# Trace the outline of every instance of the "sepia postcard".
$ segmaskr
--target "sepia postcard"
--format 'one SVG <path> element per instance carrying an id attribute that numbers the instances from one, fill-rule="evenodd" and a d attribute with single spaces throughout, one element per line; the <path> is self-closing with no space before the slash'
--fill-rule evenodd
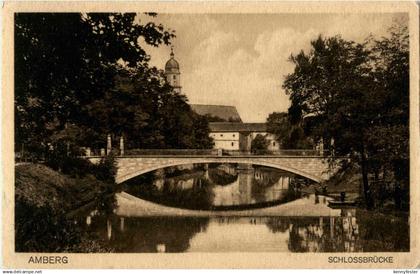
<path id="1" fill-rule="evenodd" d="M 12 269 L 121 268 L 413 268 L 420 266 L 419 187 L 420 154 L 419 99 L 419 6 L 414 2 L 297 2 L 255 1 L 235 2 L 187 1 L 119 2 L 4 2 L 2 9 L 3 28 L 2 75 L 2 225 L 3 267 Z"/>

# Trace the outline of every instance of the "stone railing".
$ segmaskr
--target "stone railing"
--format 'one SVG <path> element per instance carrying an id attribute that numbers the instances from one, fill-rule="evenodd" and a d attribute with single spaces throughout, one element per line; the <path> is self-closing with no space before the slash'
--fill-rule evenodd
<path id="1" fill-rule="evenodd" d="M 325 156 L 329 155 L 329 151 L 324 151 L 322 152 L 318 150 L 293 149 L 286 149 L 282 150 L 275 150 L 277 151 L 263 150 L 244 151 L 236 150 L 223 150 L 223 155 L 230 156 L 235 156 L 256 155 L 263 155 L 284 156 Z"/>
<path id="2" fill-rule="evenodd" d="M 322 152 L 318 150 L 305 150 L 301 149 L 297 150 L 290 150 L 288 149 L 284 150 L 270 151 L 264 150 L 251 151 L 233 150 L 211 149 L 131 149 L 125 150 L 123 155 L 122 155 L 118 149 L 112 149 L 114 155 L 118 156 L 186 156 L 303 156 L 301 157 L 310 156 L 330 156 L 330 152 L 326 150 Z M 84 156 L 105 156 L 104 152 L 100 153 L 99 151 L 91 151 L 89 155 Z"/>
<path id="3" fill-rule="evenodd" d="M 125 151 L 124 155 L 128 156 L 133 155 L 163 155 L 167 156 L 186 155 L 218 155 L 218 150 L 216 149 L 131 149 Z"/>
<path id="4" fill-rule="evenodd" d="M 190 155 L 192 156 L 196 155 L 209 156 L 247 156 L 258 155 L 287 156 L 324 156 L 329 155 L 328 151 L 321 152 L 316 150 L 289 150 L 267 151 L 247 151 L 233 150 L 211 149 L 131 149 L 125 151 L 124 156 L 156 155 L 171 156 L 186 156 Z"/>

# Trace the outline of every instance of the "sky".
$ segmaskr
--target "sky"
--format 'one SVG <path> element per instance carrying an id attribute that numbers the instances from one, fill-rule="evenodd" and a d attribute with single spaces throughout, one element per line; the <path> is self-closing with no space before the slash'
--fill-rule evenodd
<path id="1" fill-rule="evenodd" d="M 325 36 L 340 35 L 345 39 L 362 42 L 369 34 L 379 38 L 387 35 L 387 29 L 395 22 L 408 20 L 404 14 L 389 13 L 373 14 L 343 14 L 160 14 L 152 20 L 170 29 L 175 30 L 176 37 L 172 42 L 176 59 L 180 64 L 182 92 L 187 96 L 190 104 L 215 104 L 235 106 L 244 122 L 265 122 L 268 115 L 273 112 L 287 111 L 290 104 L 289 97 L 281 87 L 286 75 L 292 72 L 294 67 L 288 60 L 291 54 L 310 50 L 310 41 L 321 35 Z M 151 57 L 150 65 L 163 69 L 170 53 L 170 46 L 154 47 L 143 45 Z M 142 15 L 138 19 L 150 21 L 150 17 Z"/>

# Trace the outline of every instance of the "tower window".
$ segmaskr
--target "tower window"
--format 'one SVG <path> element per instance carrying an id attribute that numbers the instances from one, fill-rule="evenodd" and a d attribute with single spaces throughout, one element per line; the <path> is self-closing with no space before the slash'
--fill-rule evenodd
<path id="1" fill-rule="evenodd" d="M 276 146 L 276 142 L 273 142 L 273 146 Z"/>
<path id="2" fill-rule="evenodd" d="M 223 134 L 220 134 L 221 137 L 223 137 Z"/>
<path id="3" fill-rule="evenodd" d="M 173 79 L 176 80 L 176 75 L 173 75 Z"/>
<path id="4" fill-rule="evenodd" d="M 234 146 L 234 142 L 233 143 L 232 141 L 231 146 Z"/>
<path id="5" fill-rule="evenodd" d="M 233 137 L 235 137 L 235 134 L 233 134 Z"/>

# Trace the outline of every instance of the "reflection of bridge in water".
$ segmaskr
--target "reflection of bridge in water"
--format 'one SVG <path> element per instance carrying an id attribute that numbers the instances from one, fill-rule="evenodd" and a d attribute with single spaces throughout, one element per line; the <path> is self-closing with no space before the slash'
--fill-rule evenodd
<path id="1" fill-rule="evenodd" d="M 125 182 L 124 191 L 140 198 L 175 207 L 195 209 L 205 209 L 218 210 L 237 207 L 245 208 L 250 207 L 265 207 L 295 199 L 299 194 L 301 185 L 312 185 L 309 180 L 285 171 L 261 166 L 250 166 L 246 169 L 239 168 L 237 164 L 224 164 L 196 164 L 192 165 L 171 167 L 150 172 L 150 176 L 145 177 L 141 175 Z"/>
<path id="2" fill-rule="evenodd" d="M 171 217 L 175 216 L 182 217 L 203 217 L 240 216 L 244 217 L 255 216 L 304 216 L 308 217 L 331 216 L 339 216 L 341 211 L 338 209 L 333 209 L 327 206 L 327 200 L 332 199 L 324 197 L 317 201 L 317 196 L 313 195 L 309 198 L 303 198 L 292 201 L 286 203 L 268 207 L 261 208 L 234 210 L 220 210 L 216 211 L 210 210 L 206 210 L 188 209 L 168 206 L 142 199 L 125 192 L 121 192 L 116 195 L 116 199 L 118 206 L 115 212 L 117 215 L 129 217 L 152 217 L 162 216 Z"/>
<path id="3" fill-rule="evenodd" d="M 279 169 L 293 173 L 317 182 L 321 182 L 329 178 L 333 174 L 328 163 L 327 157 L 314 154 L 310 156 L 304 155 L 297 155 L 294 153 L 288 156 L 287 151 L 274 155 L 225 155 L 210 153 L 206 155 L 197 155 L 196 150 L 194 155 L 167 155 L 164 150 L 158 150 L 163 154 L 159 155 L 129 155 L 116 157 L 117 167 L 116 183 L 121 183 L 140 175 L 158 169 L 172 166 L 204 163 L 236 163 L 240 165 L 259 165 Z M 97 156 L 88 157 L 90 161 L 95 163 L 100 161 L 101 157 Z"/>

